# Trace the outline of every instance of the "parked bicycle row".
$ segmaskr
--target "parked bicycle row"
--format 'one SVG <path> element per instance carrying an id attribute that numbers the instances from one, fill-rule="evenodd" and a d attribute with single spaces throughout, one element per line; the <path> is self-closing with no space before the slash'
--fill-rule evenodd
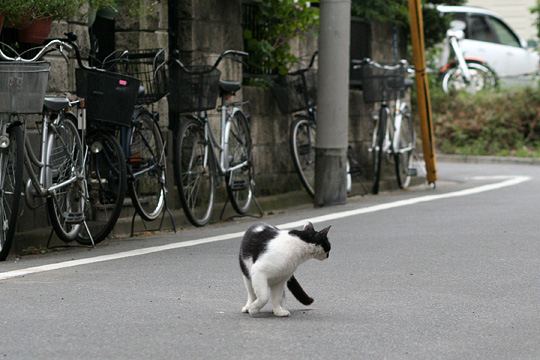
<path id="1" fill-rule="evenodd" d="M 77 241 L 82 244 L 95 245 L 107 237 L 118 220 L 126 195 L 130 196 L 137 213 L 146 221 L 156 220 L 166 207 L 166 177 L 165 140 L 159 125 L 159 114 L 152 110 L 152 105 L 168 94 L 168 66 L 179 66 L 178 93 L 170 94 L 178 98 L 178 112 L 189 113 L 174 135 L 173 158 L 175 176 L 185 214 L 194 225 L 203 226 L 210 220 L 217 176 L 223 177 L 232 206 L 240 214 L 246 213 L 253 198 L 251 143 L 248 120 L 239 103 L 232 101 L 232 97 L 240 88 L 240 82 L 221 81 L 218 66 L 224 58 L 240 61 L 248 53 L 232 50 L 224 51 L 213 65 L 187 66 L 178 59 L 167 59 L 163 50 L 126 51 L 114 53 L 104 59 L 99 68 L 87 66 L 83 63 L 75 34 L 66 34 L 67 38 L 51 40 L 42 48 L 21 54 L 4 44 L 0 51 L 0 95 L 0 210 L 2 221 L 0 232 L 0 261 L 5 259 L 12 245 L 23 196 L 30 209 L 46 204 L 50 221 L 58 237 L 65 242 Z M 41 60 L 45 55 L 56 50 L 69 62 L 68 54 L 73 53 L 77 61 L 76 78 L 76 98 L 46 96 L 50 64 Z M 41 114 L 38 131 L 41 135 L 41 146 L 39 155 L 34 154 L 27 132 L 27 114 Z M 221 115 L 219 141 L 212 131 L 206 111 L 215 109 L 218 96 L 222 99 L 219 108 Z M 23 178 L 23 166 L 30 178 L 25 182 Z"/>
<path id="2" fill-rule="evenodd" d="M 0 213 L 2 221 L 0 232 L 0 261 L 6 258 L 12 245 L 23 196 L 28 207 L 46 206 L 52 228 L 60 239 L 66 242 L 76 241 L 85 245 L 94 245 L 104 240 L 114 228 L 128 194 L 137 214 L 145 221 L 154 221 L 167 209 L 166 140 L 160 126 L 160 117 L 153 105 L 168 94 L 174 112 L 184 114 L 173 135 L 173 172 L 182 207 L 189 221 L 196 226 L 205 226 L 212 216 L 217 180 L 223 179 L 230 204 L 238 214 L 246 215 L 254 199 L 254 177 L 249 119 L 242 109 L 243 102 L 234 102 L 233 97 L 241 88 L 240 82 L 221 80 L 218 65 L 225 59 L 240 62 L 248 53 L 228 49 L 211 65 L 185 65 L 175 53 L 169 60 L 163 49 L 116 51 L 91 68 L 83 63 L 75 34 L 68 33 L 65 38 L 50 41 L 44 47 L 20 54 L 3 43 L 0 51 L 0 93 Z M 368 59 L 356 65 L 362 68 L 365 101 L 382 103 L 375 121 L 371 151 L 373 158 L 373 192 L 377 194 L 383 153 L 393 156 L 399 187 L 407 188 L 412 172 L 411 163 L 415 149 L 415 134 L 409 109 L 402 100 L 404 91 L 410 84 L 406 79 L 407 63 L 384 67 Z M 313 69 L 316 52 L 307 67 L 275 79 L 273 91 L 282 111 L 294 117 L 290 131 L 290 146 L 293 162 L 302 183 L 309 194 L 314 195 L 316 111 L 316 75 Z M 77 60 L 75 97 L 46 96 L 50 66 L 42 57 L 53 51 L 59 52 L 68 62 L 70 54 Z M 27 114 L 41 114 L 41 121 L 36 122 L 41 139 L 40 154 L 35 154 L 27 134 Z M 207 111 L 216 109 L 220 112 L 219 135 L 215 136 Z M 357 162 L 349 151 L 348 188 Z M 169 69 L 172 65 L 177 68 L 174 79 L 169 79 Z M 23 166 L 30 177 L 23 180 Z M 176 83 L 169 93 L 169 80 Z"/>
<path id="3" fill-rule="evenodd" d="M 380 104 L 378 111 L 373 114 L 373 128 L 371 144 L 368 150 L 371 154 L 372 193 L 376 195 L 379 191 L 382 163 L 386 158 L 393 162 L 398 186 L 403 189 L 408 187 L 412 177 L 417 175 L 416 162 L 416 134 L 413 118 L 408 104 L 405 100 L 406 90 L 412 86 L 413 82 L 409 77 L 413 72 L 405 59 L 396 64 L 380 64 L 370 59 L 353 60 L 352 68 L 361 71 L 364 104 Z M 315 151 L 316 147 L 317 111 L 316 103 L 317 77 L 316 72 L 313 68 L 317 52 L 312 55 L 308 66 L 289 73 L 273 84 L 272 89 L 282 113 L 293 115 L 289 135 L 290 151 L 296 171 L 306 191 L 313 197 L 315 193 Z M 351 146 L 349 146 L 347 157 L 347 190 L 351 191 L 352 176 L 362 171 L 358 166 L 359 162 L 355 157 Z"/>

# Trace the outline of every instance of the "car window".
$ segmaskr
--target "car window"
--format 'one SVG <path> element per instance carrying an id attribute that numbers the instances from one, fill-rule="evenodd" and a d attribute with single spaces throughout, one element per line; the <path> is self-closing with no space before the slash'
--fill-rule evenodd
<path id="1" fill-rule="evenodd" d="M 500 44 L 517 47 L 521 47 L 520 43 L 518 39 L 514 33 L 502 22 L 500 20 L 490 16 L 486 17 L 488 22 L 493 30 L 497 35 Z"/>
<path id="2" fill-rule="evenodd" d="M 468 29 L 467 34 L 467 38 L 473 40 L 489 42 L 498 43 L 498 37 L 492 29 L 485 16 L 483 15 L 471 14 L 469 18 Z"/>

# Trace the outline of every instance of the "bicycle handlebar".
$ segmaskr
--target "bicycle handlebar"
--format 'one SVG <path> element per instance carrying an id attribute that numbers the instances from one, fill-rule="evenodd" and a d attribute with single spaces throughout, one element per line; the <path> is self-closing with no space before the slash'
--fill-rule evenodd
<path id="1" fill-rule="evenodd" d="M 47 53 L 53 50 L 59 50 L 63 55 L 64 47 L 71 51 L 72 51 L 74 47 L 72 43 L 58 39 L 54 39 L 48 43 L 39 51 L 37 55 L 29 59 L 24 58 L 21 56 L 28 51 L 26 51 L 19 55 L 13 48 L 6 44 L 3 44 L 7 47 L 17 56 L 13 57 L 7 56 L 0 48 L 0 58 L 9 61 L 32 62 L 38 61 L 42 57 Z"/>
<path id="2" fill-rule="evenodd" d="M 176 49 L 173 53 L 176 56 L 172 60 L 181 67 L 183 71 L 187 73 L 194 74 L 200 74 L 209 73 L 215 69 L 216 69 L 219 64 L 223 59 L 228 57 L 235 61 L 241 62 L 243 61 L 234 59 L 234 56 L 245 57 L 249 56 L 249 53 L 243 51 L 235 50 L 227 50 L 221 53 L 218 58 L 215 62 L 208 70 L 200 71 L 195 71 L 191 70 L 183 63 L 177 58 L 178 52 Z"/>

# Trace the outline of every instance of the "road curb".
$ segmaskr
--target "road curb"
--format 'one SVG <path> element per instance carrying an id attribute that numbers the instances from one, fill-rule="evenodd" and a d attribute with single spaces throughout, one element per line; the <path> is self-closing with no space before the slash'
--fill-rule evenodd
<path id="1" fill-rule="evenodd" d="M 473 163 L 481 163 L 488 164 L 492 163 L 507 164 L 513 164 L 536 165 L 540 165 L 540 158 L 533 158 L 511 157 L 485 156 L 459 155 L 449 154 L 437 154 L 436 159 L 445 162 Z"/>

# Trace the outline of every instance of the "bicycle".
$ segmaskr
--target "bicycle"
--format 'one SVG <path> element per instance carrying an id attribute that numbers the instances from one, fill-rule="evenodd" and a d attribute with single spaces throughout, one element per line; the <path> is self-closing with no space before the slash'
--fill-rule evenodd
<path id="1" fill-rule="evenodd" d="M 383 65 L 368 58 L 361 60 L 353 60 L 353 69 L 360 68 L 364 101 L 366 103 L 380 103 L 377 117 L 373 115 L 374 125 L 370 150 L 372 157 L 373 182 L 372 193 L 376 195 L 379 191 L 379 186 L 381 175 L 381 167 L 383 154 L 389 155 L 393 157 L 397 182 L 399 187 L 403 189 L 408 188 L 412 176 L 416 176 L 416 169 L 412 166 L 415 157 L 416 133 L 408 104 L 403 101 L 405 90 L 413 84 L 411 79 L 406 78 L 409 68 L 406 60 L 401 60 L 399 64 L 389 65 Z M 391 110 L 389 102 L 393 102 L 393 109 Z"/>
<path id="2" fill-rule="evenodd" d="M 166 166 L 165 151 L 166 145 L 159 124 L 159 113 L 147 108 L 168 94 L 167 83 L 165 49 L 147 49 L 134 51 L 124 51 L 118 56 L 112 54 L 104 60 L 104 66 L 110 70 L 137 78 L 142 82 L 138 92 L 136 103 L 130 126 L 120 129 L 120 143 L 127 161 L 128 183 L 130 197 L 137 213 L 146 221 L 153 221 L 161 214 L 166 204 Z"/>
<path id="3" fill-rule="evenodd" d="M 87 193 L 84 168 L 85 143 L 84 138 L 84 124 L 81 128 L 83 137 L 79 137 L 79 130 L 76 125 L 81 123 L 76 115 L 67 111 L 70 107 L 79 104 L 79 100 L 71 101 L 65 97 L 53 97 L 45 96 L 48 82 L 49 64 L 39 60 L 48 52 L 57 50 L 67 59 L 64 49 L 72 50 L 70 44 L 55 39 L 40 49 L 34 57 L 25 59 L 9 46 L 4 45 L 14 55 L 8 56 L 0 48 L 0 57 L 8 62 L 0 62 L 0 124 L 0 216 L 2 220 L 0 230 L 0 260 L 5 260 L 11 247 L 19 214 L 20 198 L 23 192 L 23 165 L 30 176 L 24 190 L 26 203 L 31 207 L 35 207 L 38 199 L 45 199 L 47 210 L 52 227 L 60 239 L 66 242 L 73 241 L 86 224 L 84 214 L 85 199 Z M 26 119 L 20 114 L 42 114 L 41 129 L 41 145 L 39 160 L 34 152 L 26 133 Z"/>
<path id="4" fill-rule="evenodd" d="M 316 107 L 317 81 L 317 74 L 312 67 L 319 52 L 314 52 L 307 67 L 291 72 L 284 76 L 275 76 L 271 89 L 280 110 L 284 114 L 293 114 L 294 119 L 291 124 L 289 134 L 289 146 L 295 169 L 304 188 L 312 198 L 315 194 L 315 159 L 316 137 L 316 123 L 317 111 Z M 355 163 L 351 158 L 351 149 L 349 146 L 347 164 L 347 192 L 351 192 L 352 184 L 352 175 L 359 170 L 350 166 Z"/>
<path id="5" fill-rule="evenodd" d="M 253 198 L 253 176 L 250 129 L 247 117 L 240 107 L 246 102 L 231 102 L 232 96 L 242 88 L 240 82 L 219 80 L 221 72 L 216 68 L 223 59 L 228 58 L 240 62 L 240 58 L 248 56 L 244 51 L 227 50 L 220 55 L 213 65 L 185 65 L 176 57 L 173 63 L 179 66 L 177 88 L 171 88 L 171 96 L 176 112 L 184 114 L 174 136 L 174 162 L 175 178 L 182 206 L 188 220 L 195 226 L 205 226 L 210 220 L 215 197 L 216 180 L 217 176 L 224 177 L 228 197 L 235 211 L 242 215 L 246 214 Z M 211 109 L 215 109 L 218 95 L 222 99 L 218 109 L 221 113 L 219 127 L 221 135 L 218 142 L 212 130 L 207 111 Z"/>
<path id="6" fill-rule="evenodd" d="M 79 66 L 76 70 L 76 95 L 85 99 L 86 113 L 88 151 L 85 161 L 86 179 L 88 186 L 85 211 L 88 226 L 86 232 L 80 232 L 75 240 L 84 245 L 95 245 L 104 240 L 110 233 L 114 227 L 121 213 L 127 189 L 127 166 L 124 152 L 117 139 L 122 128 L 129 128 L 132 124 L 132 115 L 134 111 L 138 92 L 141 84 L 139 80 L 130 76 L 92 67 L 85 67 L 82 61 L 79 49 L 76 43 L 77 37 L 72 33 L 67 33 L 65 41 L 69 42 L 75 51 L 77 62 Z"/>
<path id="7" fill-rule="evenodd" d="M 465 57 L 460 41 L 464 39 L 465 35 L 464 31 L 466 27 L 466 22 L 459 20 L 453 20 L 450 24 L 450 29 L 447 30 L 445 46 L 443 54 L 447 62 L 439 71 L 439 79 L 441 83 L 442 89 L 446 94 L 457 91 L 466 91 L 472 94 L 485 89 L 496 88 L 498 85 L 498 79 L 496 73 L 490 68 L 486 62 L 481 59 Z M 451 51 L 454 55 L 454 59 L 449 59 Z"/>

